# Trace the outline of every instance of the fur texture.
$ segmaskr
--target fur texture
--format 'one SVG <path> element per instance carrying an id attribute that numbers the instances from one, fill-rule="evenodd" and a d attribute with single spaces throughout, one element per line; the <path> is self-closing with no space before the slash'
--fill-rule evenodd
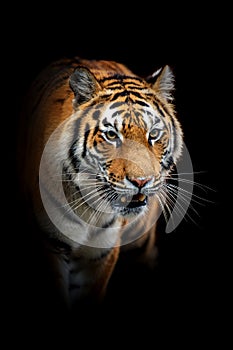
<path id="1" fill-rule="evenodd" d="M 34 83 L 27 99 L 21 125 L 19 154 L 22 190 L 28 202 L 28 209 L 44 240 L 58 289 L 67 305 L 71 306 L 84 298 L 100 300 L 105 294 L 108 283 L 118 259 L 120 250 L 130 246 L 144 248 L 144 257 L 151 262 L 154 258 L 156 239 L 156 224 L 166 197 L 166 181 L 182 152 L 182 131 L 172 103 L 172 92 L 174 88 L 174 75 L 167 65 L 145 79 L 137 76 L 121 63 L 106 61 L 87 60 L 76 57 L 54 62 L 41 73 Z"/>

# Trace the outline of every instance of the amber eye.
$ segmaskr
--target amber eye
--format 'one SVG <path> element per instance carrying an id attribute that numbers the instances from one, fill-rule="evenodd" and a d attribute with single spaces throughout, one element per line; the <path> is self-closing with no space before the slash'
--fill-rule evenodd
<path id="1" fill-rule="evenodd" d="M 155 140 L 159 137 L 160 133 L 160 130 L 159 129 L 156 129 L 152 130 L 149 134 L 149 140 Z"/>
<path id="2" fill-rule="evenodd" d="M 112 130 L 109 130 L 105 132 L 105 134 L 108 139 L 108 140 L 113 141 L 117 139 L 118 139 L 118 135 Z"/>

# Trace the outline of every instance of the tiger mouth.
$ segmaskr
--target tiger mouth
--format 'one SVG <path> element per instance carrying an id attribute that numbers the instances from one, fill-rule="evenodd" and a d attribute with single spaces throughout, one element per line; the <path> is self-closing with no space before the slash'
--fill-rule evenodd
<path id="1" fill-rule="evenodd" d="M 141 207 L 147 205 L 147 203 L 148 197 L 145 195 L 141 193 L 138 193 L 138 194 L 131 196 L 121 196 L 115 204 L 118 208 L 119 207 L 135 208 Z"/>

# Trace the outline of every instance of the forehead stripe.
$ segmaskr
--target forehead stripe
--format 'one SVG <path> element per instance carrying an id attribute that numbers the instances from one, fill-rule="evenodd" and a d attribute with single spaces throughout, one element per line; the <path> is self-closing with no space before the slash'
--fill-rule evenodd
<path id="1" fill-rule="evenodd" d="M 125 112 L 125 110 L 123 109 L 116 111 L 112 114 L 112 118 L 115 118 L 116 116 L 121 114 Z"/>
<path id="2" fill-rule="evenodd" d="M 92 116 L 94 120 L 98 120 L 101 113 L 100 110 L 97 110 L 93 112 Z"/>
<path id="3" fill-rule="evenodd" d="M 125 104 L 125 102 L 117 102 L 113 103 L 110 107 L 110 109 L 118 108 L 119 107 Z"/>
<path id="4" fill-rule="evenodd" d="M 119 92 L 112 96 L 111 101 L 113 101 L 119 98 L 120 97 L 128 96 L 129 95 L 128 91 L 123 91 Z"/>
<path id="5" fill-rule="evenodd" d="M 136 103 L 144 107 L 149 107 L 149 105 L 145 102 L 140 100 L 137 100 L 133 102 Z"/>
<path id="6" fill-rule="evenodd" d="M 121 82 L 128 82 L 133 83 L 140 86 L 142 82 L 142 79 L 138 77 L 134 76 L 135 77 L 124 75 L 124 76 L 122 75 L 116 74 L 112 76 L 105 77 L 99 80 L 100 83 L 103 83 L 107 81 L 111 82 L 109 84 L 118 82 L 119 84 L 119 80 Z"/>

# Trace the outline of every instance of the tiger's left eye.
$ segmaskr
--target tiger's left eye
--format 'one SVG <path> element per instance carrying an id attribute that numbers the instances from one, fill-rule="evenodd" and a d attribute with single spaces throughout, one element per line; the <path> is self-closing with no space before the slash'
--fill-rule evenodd
<path id="1" fill-rule="evenodd" d="M 112 130 L 109 130 L 105 132 L 106 137 L 111 141 L 113 141 L 117 139 L 118 139 L 118 135 Z"/>
<path id="2" fill-rule="evenodd" d="M 152 130 L 149 134 L 149 138 L 150 140 L 154 140 L 158 138 L 160 133 L 160 130 L 156 129 Z"/>

